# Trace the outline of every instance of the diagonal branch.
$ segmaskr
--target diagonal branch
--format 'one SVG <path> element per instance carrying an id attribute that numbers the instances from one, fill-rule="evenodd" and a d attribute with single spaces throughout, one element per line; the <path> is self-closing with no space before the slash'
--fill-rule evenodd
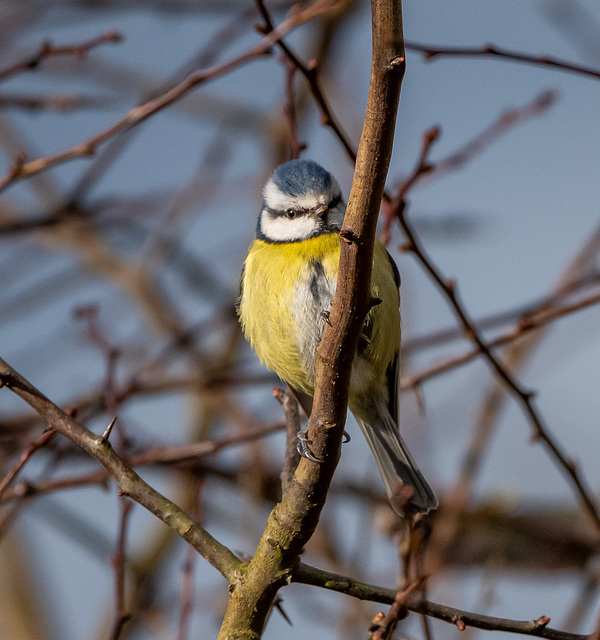
<path id="1" fill-rule="evenodd" d="M 151 487 L 124 461 L 115 452 L 110 444 L 75 421 L 41 393 L 4 361 L 0 358 L 0 386 L 5 386 L 23 399 L 45 419 L 50 427 L 66 437 L 88 454 L 100 462 L 119 486 L 122 492 L 138 502 L 174 530 L 192 546 L 231 582 L 240 564 L 238 558 L 227 548 L 221 544 L 176 505 Z"/>
<path id="2" fill-rule="evenodd" d="M 406 606 L 411 611 L 442 620 L 457 626 L 460 630 L 464 630 L 467 626 L 480 629 L 500 631 L 546 638 L 552 640 L 585 640 L 588 636 L 553 629 L 548 627 L 550 620 L 547 616 L 541 616 L 535 620 L 521 621 L 484 615 L 465 611 L 425 600 L 409 601 Z M 391 605 L 395 602 L 397 591 L 364 583 L 347 576 L 340 575 L 300 563 L 294 573 L 293 580 L 299 583 L 312 585 L 345 594 L 358 599 Z"/>
<path id="3" fill-rule="evenodd" d="M 318 0 L 304 10 L 294 13 L 267 35 L 254 47 L 224 63 L 190 74 L 182 81 L 162 94 L 130 110 L 126 115 L 109 127 L 78 144 L 54 154 L 29 161 L 22 155 L 15 157 L 7 174 L 0 181 L 0 193 L 17 181 L 28 178 L 57 165 L 79 158 L 88 157 L 95 154 L 98 147 L 121 132 L 127 131 L 143 122 L 148 118 L 179 100 L 200 84 L 221 76 L 268 53 L 270 47 L 291 30 L 320 15 L 334 9 L 339 0 Z"/>

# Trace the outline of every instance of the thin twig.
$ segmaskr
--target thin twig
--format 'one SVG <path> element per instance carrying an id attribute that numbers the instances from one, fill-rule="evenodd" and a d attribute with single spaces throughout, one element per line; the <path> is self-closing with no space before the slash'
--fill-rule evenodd
<path id="1" fill-rule="evenodd" d="M 38 440 L 31 443 L 22 453 L 15 465 L 7 474 L 0 483 L 0 498 L 8 486 L 15 478 L 24 466 L 38 449 L 46 446 L 56 433 L 53 429 L 47 429 Z"/>
<path id="2" fill-rule="evenodd" d="M 113 107 L 116 103 L 118 99 L 106 96 L 95 96 L 76 94 L 48 94 L 42 95 L 7 93 L 2 93 L 0 96 L 0 109 L 4 110 L 9 109 L 16 109 L 28 111 L 57 111 L 63 113 L 79 110 L 106 109 Z"/>
<path id="3" fill-rule="evenodd" d="M 527 417 L 533 430 L 534 438 L 543 442 L 553 458 L 568 477 L 589 516 L 595 524 L 596 529 L 600 532 L 600 512 L 574 461 L 567 458 L 551 434 L 534 406 L 533 399 L 534 393 L 523 388 L 509 372 L 483 339 L 458 298 L 454 281 L 445 279 L 426 254 L 407 216 L 407 204 L 405 198 L 407 192 L 420 176 L 429 173 L 433 167 L 428 160 L 429 151 L 439 134 L 439 129 L 433 128 L 424 134 L 420 157 L 411 175 L 404 183 L 393 206 L 397 217 L 407 239 L 403 249 L 413 254 L 447 299 L 457 318 L 467 338 L 472 341 L 498 377 L 516 399 Z"/>
<path id="4" fill-rule="evenodd" d="M 119 457 L 110 445 L 102 442 L 101 437 L 94 434 L 65 413 L 0 358 L 0 383 L 19 396 L 48 421 L 49 425 L 103 465 L 112 478 L 118 483 L 123 493 L 134 499 L 175 531 L 195 548 L 199 553 L 230 581 L 240 565 L 239 559 L 226 547 L 220 543 L 205 530 L 194 523 L 192 519 L 180 508 L 151 487 L 135 473 L 131 466 Z"/>
<path id="5" fill-rule="evenodd" d="M 285 89 L 286 100 L 283 106 L 283 111 L 289 131 L 290 150 L 289 157 L 290 160 L 299 158 L 302 151 L 306 149 L 306 144 L 299 141 L 295 103 L 294 78 L 298 68 L 286 57 L 282 55 L 282 62 L 284 66 L 286 76 Z"/>
<path id="6" fill-rule="evenodd" d="M 52 57 L 63 56 L 74 56 L 80 59 L 84 59 L 90 50 L 104 44 L 111 43 L 115 44 L 122 42 L 123 38 L 122 34 L 115 30 L 109 30 L 97 37 L 79 44 L 56 46 L 50 41 L 44 41 L 41 45 L 36 53 L 0 71 L 0 82 L 21 73 L 33 70 L 38 68 L 42 61 Z"/>
<path id="7" fill-rule="evenodd" d="M 475 325 L 481 331 L 494 328 L 508 322 L 514 322 L 523 316 L 527 317 L 535 314 L 546 308 L 555 307 L 568 296 L 590 286 L 597 286 L 600 282 L 600 272 L 594 271 L 583 276 L 575 278 L 551 293 L 529 304 L 486 316 L 476 320 Z M 408 338 L 402 341 L 402 348 L 403 354 L 413 353 L 425 349 L 435 347 L 463 338 L 465 334 L 460 327 L 454 326 L 448 328 Z"/>
<path id="8" fill-rule="evenodd" d="M 197 554 L 191 546 L 188 546 L 182 573 L 182 583 L 180 593 L 180 598 L 181 602 L 179 616 L 179 622 L 177 636 L 177 640 L 187 640 L 188 636 L 191 616 L 193 611 L 194 591 L 194 571 Z M 201 478 L 195 480 L 193 489 L 194 501 L 194 507 L 191 511 L 192 518 L 197 522 L 201 522 L 200 494 L 203 483 Z"/>
<path id="9" fill-rule="evenodd" d="M 274 389 L 273 393 L 275 397 L 282 406 L 285 412 L 286 432 L 286 448 L 283 466 L 280 475 L 282 486 L 282 492 L 285 493 L 291 482 L 300 458 L 297 447 L 298 441 L 298 434 L 300 430 L 300 418 L 297 400 L 294 399 L 289 392 L 285 392 L 279 389 Z"/>
<path id="10" fill-rule="evenodd" d="M 542 92 L 530 102 L 520 107 L 506 110 L 498 116 L 496 120 L 466 143 L 460 148 L 435 163 L 422 168 L 419 175 L 412 175 L 404 181 L 400 189 L 406 194 L 410 189 L 416 186 L 421 186 L 459 169 L 480 154 L 503 135 L 517 126 L 543 114 L 557 101 L 557 94 L 553 91 L 547 90 Z M 380 234 L 380 240 L 387 245 L 391 236 L 391 229 L 394 219 L 393 209 L 387 201 L 383 208 L 383 222 Z M 435 128 L 439 137 L 440 128 Z"/>
<path id="11" fill-rule="evenodd" d="M 338 0 L 318 0 L 305 9 L 294 13 L 252 48 L 224 63 L 191 74 L 180 83 L 158 96 L 132 109 L 123 117 L 112 125 L 82 142 L 51 155 L 28 161 L 22 156 L 16 157 L 7 175 L 0 179 L 0 193 L 19 180 L 29 178 L 50 168 L 74 159 L 92 156 L 101 145 L 121 132 L 127 131 L 143 122 L 151 116 L 179 100 L 198 85 L 221 76 L 236 68 L 261 57 L 285 34 L 317 16 L 335 9 Z"/>
<path id="12" fill-rule="evenodd" d="M 392 635 L 399 621 L 402 620 L 408 616 L 408 609 L 407 604 L 411 596 L 416 589 L 420 587 L 424 579 L 423 578 L 415 580 L 411 583 L 403 590 L 396 593 L 393 604 L 385 615 L 381 613 L 377 614 L 370 624 L 369 631 L 368 640 L 388 640 Z"/>
<path id="13" fill-rule="evenodd" d="M 329 104 L 321 88 L 318 73 L 318 62 L 314 60 L 308 64 L 304 64 L 286 43 L 280 39 L 277 44 L 292 64 L 307 81 L 311 92 L 321 112 L 321 123 L 330 128 L 341 143 L 352 162 L 356 163 L 356 149 L 342 129 Z M 263 0 L 255 0 L 258 9 L 263 19 L 264 25 L 260 30 L 266 34 L 272 33 L 274 29 L 272 20 Z"/>
<path id="14" fill-rule="evenodd" d="M 111 634 L 111 640 L 118 640 L 124 628 L 125 623 L 131 618 L 131 614 L 126 612 L 126 539 L 130 513 L 134 503 L 124 496 L 120 496 L 120 517 L 118 534 L 115 552 L 111 559 L 111 563 L 115 574 L 115 620 Z"/>
<path id="15" fill-rule="evenodd" d="M 285 429 L 287 424 L 277 421 L 227 436 L 213 440 L 170 447 L 154 447 L 138 454 L 129 456 L 124 459 L 131 467 L 147 466 L 156 464 L 165 465 L 179 465 L 196 461 L 202 458 L 214 455 L 226 448 L 247 443 Z M 35 484 L 27 483 L 21 483 L 7 489 L 0 502 L 5 502 L 23 497 L 92 484 L 101 484 L 106 482 L 110 476 L 107 471 L 98 471 L 87 474 L 56 479 L 41 481 Z"/>
<path id="16" fill-rule="evenodd" d="M 552 308 L 544 308 L 538 313 L 534 312 L 523 316 L 519 322 L 499 336 L 487 342 L 488 348 L 493 349 L 511 343 L 527 334 L 561 318 L 600 303 L 600 293 L 594 293 L 575 302 Z M 440 363 L 410 376 L 403 376 L 400 381 L 401 387 L 405 389 L 410 389 L 418 386 L 427 380 L 466 364 L 482 354 L 481 350 L 477 347 L 461 354 L 451 357 Z"/>
<path id="17" fill-rule="evenodd" d="M 429 60 L 441 57 L 495 57 L 511 61 L 548 67 L 593 78 L 600 79 L 600 70 L 582 65 L 572 63 L 546 55 L 535 56 L 512 50 L 501 48 L 491 44 L 484 45 L 480 47 L 440 47 L 433 45 L 428 45 L 412 42 L 406 42 L 407 50 L 422 53 L 425 58 Z"/>
<path id="18" fill-rule="evenodd" d="M 406 607 L 411 611 L 429 616 L 459 626 L 521 634 L 545 638 L 552 640 L 587 640 L 588 636 L 566 632 L 548 627 L 550 620 L 546 615 L 530 621 L 522 621 L 490 616 L 466 611 L 425 600 L 413 602 L 409 601 Z M 323 588 L 345 594 L 358 599 L 393 605 L 397 594 L 395 590 L 376 586 L 361 582 L 350 577 L 336 574 L 301 563 L 293 574 L 293 581 Z"/>

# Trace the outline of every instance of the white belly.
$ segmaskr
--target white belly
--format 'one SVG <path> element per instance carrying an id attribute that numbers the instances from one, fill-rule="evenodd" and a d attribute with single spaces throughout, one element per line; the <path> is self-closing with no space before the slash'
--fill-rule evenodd
<path id="1" fill-rule="evenodd" d="M 316 351 L 328 319 L 335 292 L 337 279 L 327 277 L 319 262 L 311 266 L 308 277 L 302 281 L 296 290 L 292 310 L 297 328 L 297 343 L 303 366 L 313 386 L 315 379 L 315 371 Z M 355 357 L 352 369 L 350 387 L 356 394 L 371 386 L 373 378 L 370 362 L 362 357 Z"/>
<path id="2" fill-rule="evenodd" d="M 303 366 L 313 384 L 315 377 L 315 364 L 316 350 L 322 336 L 334 296 L 337 279 L 327 277 L 320 262 L 316 262 L 311 265 L 307 273 L 307 277 L 301 281 L 296 290 L 292 308 L 292 312 L 297 328 L 297 343 Z"/>

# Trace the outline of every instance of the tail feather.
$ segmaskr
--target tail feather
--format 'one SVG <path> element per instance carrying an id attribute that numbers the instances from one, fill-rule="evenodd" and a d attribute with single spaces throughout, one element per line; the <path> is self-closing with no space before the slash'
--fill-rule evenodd
<path id="1" fill-rule="evenodd" d="M 359 417 L 358 421 L 376 461 L 391 504 L 395 512 L 402 516 L 408 511 L 426 513 L 438 507 L 438 501 L 432 489 L 414 461 L 401 435 L 397 426 L 385 405 L 378 403 L 374 412 L 366 420 L 364 415 Z M 411 486 L 412 491 L 404 489 Z"/>

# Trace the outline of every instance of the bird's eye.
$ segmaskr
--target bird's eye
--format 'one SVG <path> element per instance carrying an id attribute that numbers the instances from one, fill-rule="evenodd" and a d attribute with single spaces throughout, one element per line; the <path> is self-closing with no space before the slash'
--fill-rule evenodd
<path id="1" fill-rule="evenodd" d="M 293 219 L 296 217 L 297 213 L 297 211 L 296 210 L 292 208 L 288 208 L 285 212 L 286 217 L 289 219 Z"/>

